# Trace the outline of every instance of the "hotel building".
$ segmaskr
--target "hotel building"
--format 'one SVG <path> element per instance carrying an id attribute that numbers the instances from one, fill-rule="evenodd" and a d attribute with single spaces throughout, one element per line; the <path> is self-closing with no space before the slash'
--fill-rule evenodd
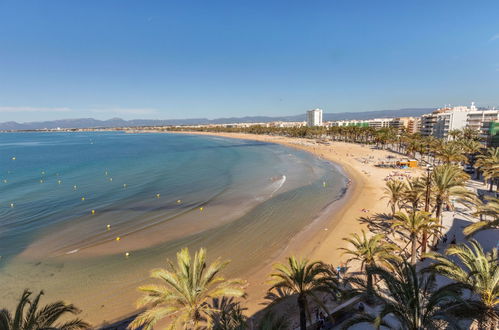
<path id="1" fill-rule="evenodd" d="M 307 121 L 307 126 L 311 127 L 316 126 L 322 126 L 323 122 L 323 111 L 320 109 L 313 109 L 315 110 L 311 110 L 307 111 L 306 115 Z"/>

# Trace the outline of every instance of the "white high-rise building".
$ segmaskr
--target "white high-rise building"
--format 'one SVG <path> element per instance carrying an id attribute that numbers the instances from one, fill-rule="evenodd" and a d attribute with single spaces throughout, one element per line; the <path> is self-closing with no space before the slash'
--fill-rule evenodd
<path id="1" fill-rule="evenodd" d="M 322 126 L 323 122 L 322 120 L 323 114 L 323 113 L 322 109 L 313 109 L 315 110 L 311 110 L 307 111 L 307 126 L 311 127 L 316 126 Z"/>

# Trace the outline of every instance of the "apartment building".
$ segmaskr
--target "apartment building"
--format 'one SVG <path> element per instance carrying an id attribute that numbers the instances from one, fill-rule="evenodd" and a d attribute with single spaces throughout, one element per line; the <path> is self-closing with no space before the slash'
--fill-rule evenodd
<path id="1" fill-rule="evenodd" d="M 419 127 L 418 122 L 419 122 L 419 118 L 409 117 L 399 117 L 397 118 L 393 118 L 389 125 L 391 127 L 397 128 L 400 132 L 402 131 L 406 131 L 406 132 L 411 134 L 415 133 L 419 131 Z"/>
<path id="2" fill-rule="evenodd" d="M 323 112 L 321 109 L 315 109 L 307 111 L 306 115 L 307 121 L 307 126 L 311 127 L 316 126 L 322 126 Z"/>
<path id="3" fill-rule="evenodd" d="M 496 126 L 490 124 L 499 123 L 499 110 L 477 110 L 475 111 L 470 111 L 468 114 L 466 127 L 473 129 L 478 131 L 481 138 L 485 139 L 493 134 L 491 128 Z"/>
<path id="4" fill-rule="evenodd" d="M 473 103 L 471 109 L 465 106 L 440 108 L 429 114 L 421 116 L 421 134 L 425 136 L 432 136 L 445 139 L 448 138 L 449 131 L 466 128 L 468 113 L 472 110 L 470 109 L 477 110 Z"/>

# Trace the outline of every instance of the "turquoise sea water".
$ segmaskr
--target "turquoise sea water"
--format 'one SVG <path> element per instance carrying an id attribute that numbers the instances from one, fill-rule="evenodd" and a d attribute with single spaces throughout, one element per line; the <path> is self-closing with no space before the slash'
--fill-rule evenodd
<path id="1" fill-rule="evenodd" d="M 84 310 L 84 316 L 95 324 L 121 316 L 134 310 L 135 287 L 143 282 L 151 268 L 163 266 L 166 257 L 172 257 L 180 247 L 207 247 L 210 255 L 233 258 L 232 274 L 243 274 L 277 251 L 282 250 L 293 236 L 314 220 L 321 211 L 344 194 L 346 178 L 333 164 L 317 159 L 306 153 L 274 144 L 214 137 L 168 134 L 127 134 L 120 132 L 92 133 L 3 133 L 0 137 L 0 301 L 12 304 L 23 288 L 45 289 L 47 296 L 72 301 Z"/>

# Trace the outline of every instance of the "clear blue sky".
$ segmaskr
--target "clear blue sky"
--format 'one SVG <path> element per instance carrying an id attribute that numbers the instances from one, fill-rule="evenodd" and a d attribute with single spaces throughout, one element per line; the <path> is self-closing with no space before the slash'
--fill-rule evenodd
<path id="1" fill-rule="evenodd" d="M 310 108 L 321 107 L 327 112 L 359 111 L 413 107 L 432 107 L 447 104 L 467 104 L 474 100 L 479 105 L 499 105 L 499 1 L 398 1 L 350 0 L 299 1 L 287 0 L 247 1 L 241 0 L 219 1 L 134 1 L 53 0 L 49 1 L 0 1 L 0 122 L 9 120 L 26 121 L 87 117 L 105 119 L 113 117 L 132 118 L 214 118 L 226 116 L 299 114 Z"/>

